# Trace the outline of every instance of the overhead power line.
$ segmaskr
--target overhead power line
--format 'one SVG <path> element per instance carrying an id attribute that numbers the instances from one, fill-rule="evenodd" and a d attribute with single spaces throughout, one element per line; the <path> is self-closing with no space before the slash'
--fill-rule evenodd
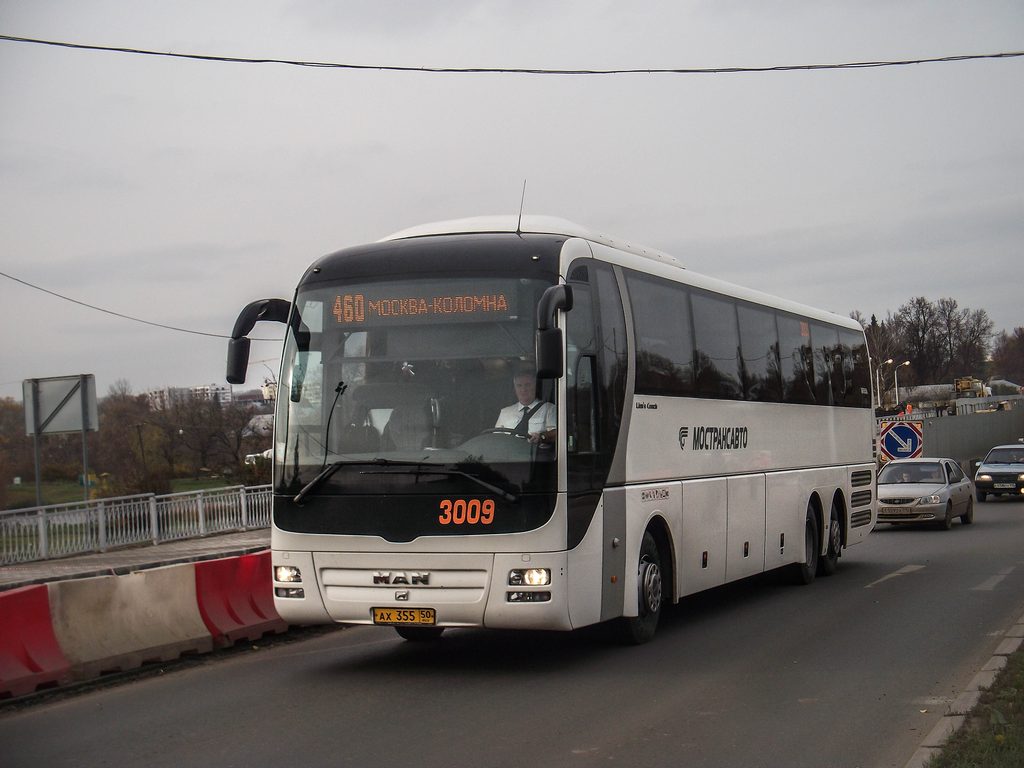
<path id="1" fill-rule="evenodd" d="M 229 335 L 219 334 L 178 327 L 147 320 L 131 316 L 91 304 L 72 298 L 29 282 L 4 272 L 0 271 L 1 276 L 32 289 L 42 292 L 68 302 L 123 319 L 147 325 L 177 332 L 223 339 L 231 339 Z M 282 339 L 253 338 L 252 341 L 273 341 L 280 342 Z"/>
<path id="2" fill-rule="evenodd" d="M 784 65 L 756 67 L 672 68 L 584 69 L 511 68 L 499 67 L 476 67 L 404 66 L 384 64 L 364 64 L 269 58 L 259 58 L 160 51 L 128 47 L 106 46 L 0 35 L 0 41 L 25 43 L 82 50 L 228 63 L 253 64 L 276 64 L 302 67 L 440 74 L 475 74 L 558 75 L 583 76 L 592 75 L 669 74 L 687 75 L 706 74 L 726 74 L 857 69 L 890 67 L 923 64 L 959 62 L 975 60 L 1011 58 L 1024 56 L 1024 51 L 983 54 L 955 55 L 931 58 L 867 61 L 821 64 Z"/>

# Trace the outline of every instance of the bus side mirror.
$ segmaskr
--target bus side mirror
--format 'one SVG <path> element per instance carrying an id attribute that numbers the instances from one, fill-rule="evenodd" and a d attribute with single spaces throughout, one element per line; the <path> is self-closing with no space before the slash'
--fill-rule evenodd
<path id="1" fill-rule="evenodd" d="M 537 307 L 537 326 L 535 350 L 538 379 L 563 377 L 564 371 L 563 338 L 561 329 L 554 326 L 554 317 L 557 310 L 570 311 L 573 306 L 573 295 L 571 285 L 555 285 L 546 289 L 542 295 Z"/>
<path id="2" fill-rule="evenodd" d="M 246 337 L 235 339 L 230 339 L 228 343 L 228 349 L 226 379 L 230 384 L 244 384 L 246 377 L 250 347 L 250 340 Z"/>
<path id="3" fill-rule="evenodd" d="M 236 320 L 228 346 L 226 380 L 232 384 L 244 384 L 246 377 L 250 346 L 250 341 L 247 336 L 257 322 L 263 320 L 275 322 L 287 323 L 291 305 L 289 301 L 281 299 L 265 299 L 252 302 L 243 309 Z"/>

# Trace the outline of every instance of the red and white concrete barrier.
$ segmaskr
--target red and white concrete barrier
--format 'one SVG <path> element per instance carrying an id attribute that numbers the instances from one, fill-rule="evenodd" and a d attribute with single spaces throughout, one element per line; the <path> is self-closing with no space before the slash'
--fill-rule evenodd
<path id="1" fill-rule="evenodd" d="M 44 687 L 95 677 L 105 672 L 131 669 L 151 661 L 168 661 L 186 653 L 202 653 L 243 639 L 254 640 L 269 632 L 284 632 L 288 627 L 273 607 L 269 551 L 250 555 L 143 570 L 122 576 L 107 576 L 63 581 L 0 592 L 0 698 L 23 696 Z"/>

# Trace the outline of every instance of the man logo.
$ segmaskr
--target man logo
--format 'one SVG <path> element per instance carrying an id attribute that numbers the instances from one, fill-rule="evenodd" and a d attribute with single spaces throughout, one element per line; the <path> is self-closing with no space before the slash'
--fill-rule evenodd
<path id="1" fill-rule="evenodd" d="M 679 430 L 678 437 L 680 448 L 681 450 L 685 450 L 686 444 L 688 437 L 689 431 L 689 427 L 681 427 Z"/>

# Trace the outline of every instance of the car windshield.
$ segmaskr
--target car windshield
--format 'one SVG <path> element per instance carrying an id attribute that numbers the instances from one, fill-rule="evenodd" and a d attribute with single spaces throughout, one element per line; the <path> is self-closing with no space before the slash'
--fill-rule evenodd
<path id="1" fill-rule="evenodd" d="M 479 492 L 480 480 L 511 494 L 554 489 L 555 450 L 550 440 L 540 441 L 538 433 L 550 431 L 558 422 L 554 380 L 535 380 L 533 362 L 536 304 L 548 281 L 498 275 L 451 277 L 321 285 L 299 291 L 284 354 L 275 439 L 275 483 L 279 493 L 308 495 L 320 493 L 422 493 L 425 487 Z M 526 391 L 527 421 L 521 422 L 520 390 Z M 514 407 L 516 419 L 504 414 Z"/>
<path id="2" fill-rule="evenodd" d="M 1024 448 L 1019 449 L 1015 448 L 1006 448 L 1004 449 L 998 448 L 990 451 L 984 463 L 989 464 L 1015 464 L 1024 463 Z"/>
<path id="3" fill-rule="evenodd" d="M 881 471 L 878 476 L 878 484 L 941 483 L 945 481 L 941 463 L 889 463 Z"/>

